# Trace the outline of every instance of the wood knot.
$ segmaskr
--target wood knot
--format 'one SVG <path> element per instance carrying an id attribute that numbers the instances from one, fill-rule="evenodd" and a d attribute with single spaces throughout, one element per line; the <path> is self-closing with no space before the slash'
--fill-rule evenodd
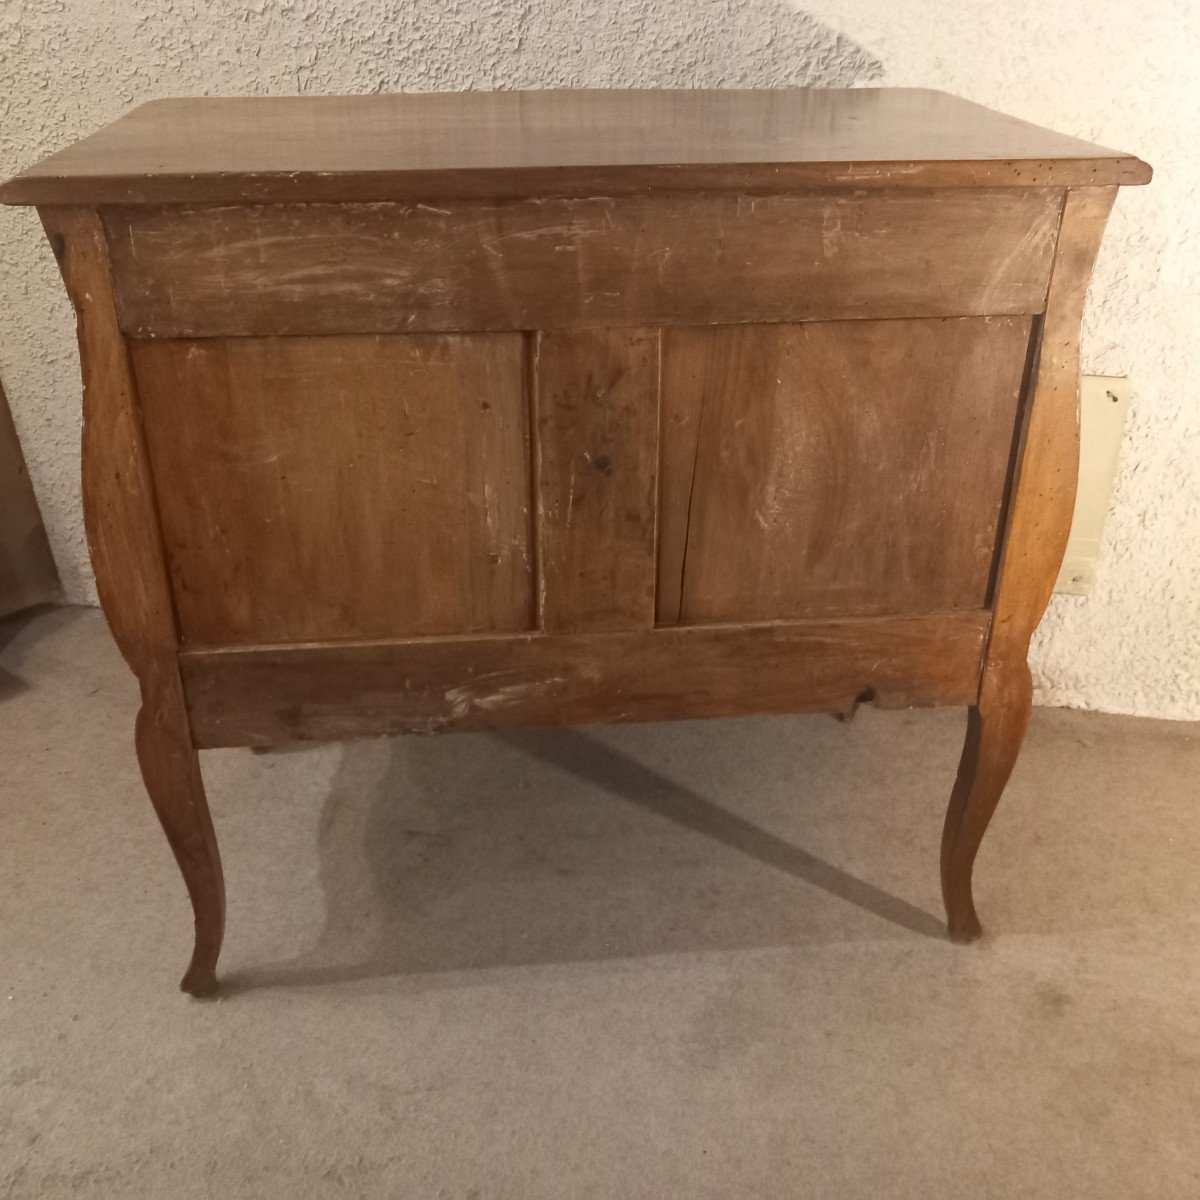
<path id="1" fill-rule="evenodd" d="M 606 476 L 610 476 L 612 472 L 612 462 L 608 455 L 601 455 L 591 460 L 594 468 Z"/>

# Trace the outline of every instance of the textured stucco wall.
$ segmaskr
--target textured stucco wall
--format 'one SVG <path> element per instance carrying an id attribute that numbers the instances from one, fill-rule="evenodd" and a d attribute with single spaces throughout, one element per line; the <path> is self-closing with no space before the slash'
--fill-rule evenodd
<path id="1" fill-rule="evenodd" d="M 322 93 L 590 86 L 677 87 L 845 85 L 878 77 L 880 65 L 849 42 L 777 0 L 624 0 L 620 3 L 457 0 L 220 0 L 216 4 L 185 0 L 0 0 L 0 178 L 8 175 L 122 114 L 138 102 L 169 95 Z M 78 474 L 79 384 L 72 318 L 35 213 L 0 207 L 0 366 L 68 599 L 94 601 L 81 518 Z"/>
<path id="2" fill-rule="evenodd" d="M 1135 394 L 1095 587 L 1087 597 L 1056 596 L 1036 636 L 1032 660 L 1042 702 L 1140 714 L 1194 719 L 1200 717 L 1200 4 L 1193 0 L 1044 0 L 969 6 L 958 0 L 804 0 L 803 8 L 853 38 L 884 64 L 883 84 L 939 87 L 1077 136 L 1136 153 L 1156 168 L 1152 185 L 1120 192 L 1097 266 L 1084 325 L 1084 370 L 1131 376 Z"/>
<path id="3" fill-rule="evenodd" d="M 1200 480 L 1197 471 L 1196 369 L 1188 361 L 1200 348 L 1198 266 L 1184 252 L 1198 222 L 1198 95 L 1191 78 L 1200 62 L 1194 5 L 1143 0 L 1044 0 L 986 7 L 945 0 L 807 0 L 795 10 L 780 0 L 611 0 L 607 3 L 508 4 L 483 0 L 274 0 L 205 4 L 189 0 L 137 0 L 113 6 L 93 0 L 0 0 L 0 175 L 6 175 L 147 99 L 168 95 L 568 86 L 787 86 L 879 82 L 939 86 L 1056 127 L 1142 154 L 1159 168 L 1154 186 L 1121 197 L 1102 258 L 1087 323 L 1086 354 L 1089 369 L 1133 375 L 1138 395 L 1095 593 L 1087 598 L 1057 598 L 1038 639 L 1035 662 L 1043 700 L 1168 716 L 1200 716 Z M 70 313 L 33 213 L 0 209 L 0 365 L 69 597 L 93 598 L 81 526 L 77 477 L 79 387 Z"/>

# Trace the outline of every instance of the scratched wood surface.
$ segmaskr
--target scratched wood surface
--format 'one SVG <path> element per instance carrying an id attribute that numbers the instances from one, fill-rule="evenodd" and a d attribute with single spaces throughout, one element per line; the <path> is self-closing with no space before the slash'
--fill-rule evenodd
<path id="1" fill-rule="evenodd" d="M 591 330 L 537 335 L 534 365 L 542 629 L 576 631 L 649 628 L 654 624 L 659 338 L 658 330 Z"/>
<path id="2" fill-rule="evenodd" d="M 1030 331 L 1028 316 L 978 319 L 869 321 L 668 330 L 663 339 L 663 478 L 658 620 L 661 624 L 978 609 L 987 605 L 1003 498 L 1017 431 L 1017 415 Z"/>
<path id="3" fill-rule="evenodd" d="M 477 330 L 541 330 L 596 326 L 681 325 L 856 318 L 1021 314 L 1042 311 L 1062 200 L 1061 191 L 1040 188 L 979 191 L 841 193 L 816 190 L 793 195 L 657 194 L 635 197 L 543 198 L 505 203 L 489 201 L 186 208 L 128 208 L 110 211 L 105 218 L 115 262 L 120 326 L 138 338 Z"/>
<path id="4" fill-rule="evenodd" d="M 181 656 L 194 734 L 199 746 L 258 745 L 404 731 L 419 732 L 809 711 L 850 712 L 861 699 L 886 707 L 970 703 L 977 693 L 980 657 L 990 618 L 985 611 L 925 616 L 553 635 L 535 634 L 314 646 L 185 651 Z"/>
<path id="5" fill-rule="evenodd" d="M 851 187 L 903 187 L 1144 183 L 1150 169 L 1134 157 L 1070 138 L 934 90 L 860 89 L 475 91 L 459 94 L 169 99 L 144 104 L 106 128 L 37 164 L 0 188 L 0 201 L 11 203 L 257 203 L 281 200 L 350 200 L 407 197 L 633 194 L 651 189 L 786 189 L 833 183 Z"/>
<path id="6" fill-rule="evenodd" d="M 133 342 L 132 352 L 182 640 L 189 645 L 531 628 L 533 616 L 525 346 L 520 334 L 467 336 L 365 337 Z"/>

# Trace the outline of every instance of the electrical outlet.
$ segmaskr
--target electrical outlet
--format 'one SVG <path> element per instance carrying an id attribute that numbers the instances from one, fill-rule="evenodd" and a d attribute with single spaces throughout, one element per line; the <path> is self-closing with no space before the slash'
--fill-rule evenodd
<path id="1" fill-rule="evenodd" d="M 1119 455 L 1131 394 L 1131 385 L 1128 377 L 1082 376 L 1080 393 L 1080 459 L 1079 482 L 1070 536 L 1055 591 L 1086 596 L 1093 584 L 1106 518 L 1114 489 Z"/>

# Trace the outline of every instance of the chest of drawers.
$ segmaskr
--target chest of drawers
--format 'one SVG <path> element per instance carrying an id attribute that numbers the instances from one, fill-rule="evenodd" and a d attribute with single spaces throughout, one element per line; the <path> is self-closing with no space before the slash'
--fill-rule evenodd
<path id="1" fill-rule="evenodd" d="M 0 200 L 38 205 L 78 317 L 84 385 L 84 495 L 89 543 L 105 615 L 142 688 L 136 741 L 143 777 L 193 899 L 197 939 L 184 990 L 212 991 L 224 923 L 224 884 L 196 751 L 308 739 L 557 724 L 945 704 L 969 707 L 968 736 L 944 827 L 941 872 L 951 936 L 966 940 L 980 933 L 971 893 L 972 862 L 1020 746 L 1032 699 L 1027 644 L 1049 598 L 1071 520 L 1077 453 L 1078 332 L 1090 270 L 1117 186 L 1148 181 L 1145 164 L 929 91 L 579 92 L 152 102 L 7 183 Z"/>

